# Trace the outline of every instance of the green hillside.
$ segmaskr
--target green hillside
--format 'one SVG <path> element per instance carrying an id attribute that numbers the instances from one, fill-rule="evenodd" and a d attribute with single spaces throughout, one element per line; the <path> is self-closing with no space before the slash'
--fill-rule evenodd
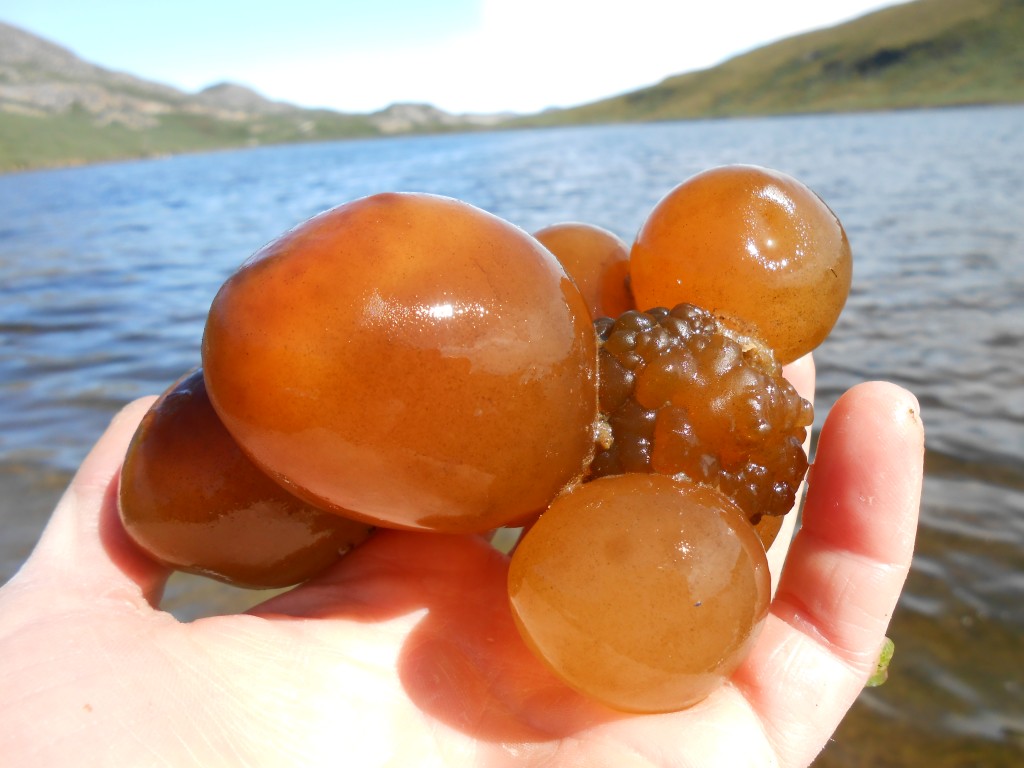
<path id="1" fill-rule="evenodd" d="M 0 171 L 57 166 L 223 148 L 477 128 L 490 126 L 504 119 L 502 115 L 452 115 L 425 104 L 395 104 L 371 114 L 357 114 L 306 108 L 271 100 L 240 84 L 220 83 L 192 93 L 92 64 L 69 50 L 22 29 L 0 22 Z"/>
<path id="2" fill-rule="evenodd" d="M 543 125 L 904 108 L 1024 102 L 1024 0 L 918 0 L 870 14 L 842 25 L 789 38 L 736 57 L 714 68 L 670 77 L 654 86 L 571 109 L 551 111 L 520 121 L 529 125 Z"/>
<path id="3" fill-rule="evenodd" d="M 266 144 L 373 136 L 381 134 L 367 119 L 357 116 L 342 116 L 326 112 L 309 114 L 301 121 L 282 116 L 270 116 L 244 121 L 226 121 L 203 115 L 173 112 L 159 117 L 155 126 L 138 129 L 120 124 L 98 124 L 92 116 L 79 109 L 72 109 L 65 113 L 43 117 L 5 113 L 0 113 L 0 171 L 68 165 Z"/>
<path id="4" fill-rule="evenodd" d="M 222 84 L 191 94 L 87 63 L 62 47 L 0 22 L 0 172 L 224 148 L 422 132 L 815 112 L 853 111 L 998 103 L 1024 103 L 1024 0 L 915 0 L 833 27 L 789 38 L 731 59 L 713 68 L 669 77 L 657 85 L 585 105 L 516 118 L 505 115 L 449 115 L 429 105 L 404 104 L 366 115 L 306 109 L 266 99 L 243 86 Z"/>

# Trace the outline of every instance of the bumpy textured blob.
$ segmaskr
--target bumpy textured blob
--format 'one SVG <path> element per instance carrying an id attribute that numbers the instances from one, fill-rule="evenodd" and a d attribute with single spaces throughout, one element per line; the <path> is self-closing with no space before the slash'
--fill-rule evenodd
<path id="1" fill-rule="evenodd" d="M 624 312 L 635 308 L 629 288 L 629 246 L 613 233 L 601 227 L 579 222 L 564 222 L 546 227 L 534 233 L 535 237 L 556 256 L 583 294 L 593 317 L 617 317 Z"/>
<path id="2" fill-rule="evenodd" d="M 343 508 L 371 523 L 400 528 L 472 533 L 504 525 L 542 510 L 562 488 L 581 477 L 593 453 L 593 423 L 596 417 L 596 339 L 584 299 L 552 254 L 524 231 L 467 203 L 426 194 L 381 194 L 348 203 L 312 219 L 261 250 L 225 283 L 210 308 L 203 344 L 203 359 L 211 400 L 230 432 L 254 461 L 296 494 L 319 505 Z"/>
<path id="3" fill-rule="evenodd" d="M 754 332 L 769 345 L 782 365 L 793 361 L 819 345 L 832 329 L 848 297 L 853 272 L 850 246 L 839 219 L 818 196 L 799 181 L 780 172 L 754 166 L 735 165 L 711 169 L 694 176 L 670 191 L 654 208 L 640 230 L 631 250 L 631 285 L 638 307 L 673 306 L 683 301 L 732 318 L 734 323 Z"/>
<path id="4" fill-rule="evenodd" d="M 679 710 L 704 698 L 729 676 L 750 649 L 767 614 L 770 593 L 769 572 L 763 547 L 742 514 L 718 491 L 654 474 L 626 474 L 597 479 L 557 498 L 521 541 L 512 558 L 509 575 L 509 593 L 514 619 L 528 645 L 570 686 L 614 708 L 635 713 Z"/>
<path id="5" fill-rule="evenodd" d="M 124 527 L 132 539 L 154 559 L 174 569 L 205 575 L 237 586 L 257 588 L 284 587 L 307 580 L 367 538 L 371 527 L 313 507 L 289 494 L 247 459 L 219 420 L 208 399 L 201 370 L 195 370 L 171 386 L 144 416 L 128 449 L 120 476 L 119 507 Z"/>
<path id="6" fill-rule="evenodd" d="M 670 312 L 663 308 L 626 313 L 616 321 L 606 319 L 595 322 L 600 336 L 600 407 L 612 430 L 612 446 L 596 455 L 590 473 L 596 477 L 627 472 L 658 472 L 717 487 L 737 504 L 753 524 L 764 515 L 783 515 L 792 507 L 797 488 L 808 466 L 802 444 L 814 416 L 812 408 L 783 377 L 769 350 L 754 338 L 739 336 L 717 321 L 710 312 L 682 303 Z"/>

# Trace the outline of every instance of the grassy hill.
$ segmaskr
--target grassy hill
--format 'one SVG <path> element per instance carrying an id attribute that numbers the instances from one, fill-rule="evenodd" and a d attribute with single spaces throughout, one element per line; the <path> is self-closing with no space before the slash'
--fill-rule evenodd
<path id="1" fill-rule="evenodd" d="M 120 159 L 148 157 L 187 152 L 277 143 L 380 135 L 367 117 L 342 117 L 326 112 L 307 115 L 297 120 L 282 116 L 270 116 L 247 121 L 223 120 L 203 114 L 171 113 L 161 116 L 155 124 L 141 129 L 118 123 L 99 124 L 86 110 L 73 107 L 66 112 L 44 117 L 0 112 L 0 171 L 71 165 Z"/>
<path id="2" fill-rule="evenodd" d="M 731 59 L 710 69 L 669 77 L 657 85 L 577 107 L 513 119 L 500 115 L 450 115 L 427 105 L 400 104 L 370 115 L 306 109 L 266 99 L 241 85 L 221 84 L 193 94 L 92 65 L 62 47 L 0 22 L 0 172 L 14 170 L 253 145 L 471 129 L 597 123 L 1024 102 L 1024 0 L 914 0 L 833 27 L 789 38 Z"/>
<path id="3" fill-rule="evenodd" d="M 254 145 L 468 129 L 493 124 L 503 116 L 475 115 L 452 115 L 424 104 L 397 104 L 369 115 L 303 108 L 270 100 L 243 86 L 223 82 L 193 94 L 91 64 L 66 49 L 16 27 L 0 22 L 0 171 L 4 171 Z"/>
<path id="4" fill-rule="evenodd" d="M 710 69 L 669 77 L 657 85 L 574 108 L 550 111 L 519 121 L 526 126 L 840 111 L 1024 102 L 1024 0 L 918 0 L 879 11 L 841 25 L 789 38 L 736 57 Z"/>

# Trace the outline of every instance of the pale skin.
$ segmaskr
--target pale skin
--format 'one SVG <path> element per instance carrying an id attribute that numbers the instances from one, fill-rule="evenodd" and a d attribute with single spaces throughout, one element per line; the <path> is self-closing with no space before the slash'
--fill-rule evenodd
<path id="1" fill-rule="evenodd" d="M 751 655 L 722 688 L 688 711 L 635 717 L 610 711 L 567 689 L 530 655 L 513 627 L 505 597 L 506 558 L 479 537 L 382 532 L 322 576 L 242 614 L 181 623 L 157 607 L 168 572 L 145 557 L 125 536 L 116 513 L 117 472 L 132 432 L 152 399 L 136 401 L 119 414 L 83 463 L 26 565 L 0 592 L 0 754 L 13 765 L 192 766 L 658 766 L 807 766 L 821 750 L 871 673 L 910 564 L 920 500 L 924 435 L 914 396 L 891 384 L 868 383 L 852 388 L 835 405 L 821 434 L 800 530 L 793 541 L 767 621 Z M 807 397 L 813 390 L 813 366 L 808 359 L 791 366 L 787 374 Z"/>

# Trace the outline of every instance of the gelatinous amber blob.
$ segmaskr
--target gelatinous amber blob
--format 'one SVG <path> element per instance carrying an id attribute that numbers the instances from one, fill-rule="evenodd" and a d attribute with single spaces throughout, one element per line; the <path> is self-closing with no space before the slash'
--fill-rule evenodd
<path id="1" fill-rule="evenodd" d="M 583 294 L 593 317 L 616 317 L 635 307 L 629 288 L 629 246 L 615 234 L 601 227 L 581 222 L 565 222 L 546 227 L 534 233 L 535 237 L 555 255 Z"/>
<path id="2" fill-rule="evenodd" d="M 763 515 L 758 522 L 754 525 L 754 529 L 767 552 L 773 544 L 775 542 L 785 520 L 785 516 L 777 515 Z"/>
<path id="3" fill-rule="evenodd" d="M 552 254 L 524 231 L 469 204 L 433 195 L 390 193 L 360 199 L 318 215 L 264 248 L 228 279 L 212 303 L 204 335 L 203 358 L 211 400 L 230 432 L 257 463 L 295 493 L 317 504 L 342 507 L 376 525 L 452 532 L 476 532 L 498 527 L 543 509 L 553 496 L 583 473 L 593 453 L 593 423 L 596 417 L 596 338 L 584 299 Z"/>
<path id="4" fill-rule="evenodd" d="M 315 508 L 287 493 L 245 457 L 216 415 L 208 399 L 201 370 L 196 370 L 179 380 L 161 396 L 144 417 L 130 445 L 120 476 L 119 505 L 122 522 L 130 537 L 155 560 L 176 569 L 208 576 L 238 586 L 256 588 L 284 587 L 307 580 L 367 538 L 371 527 Z"/>
<path id="5" fill-rule="evenodd" d="M 600 406 L 612 433 L 613 443 L 596 455 L 590 469 L 591 476 L 651 471 L 671 475 L 681 474 L 692 481 L 710 485 L 724 492 L 755 524 L 765 515 L 784 515 L 793 507 L 796 491 L 808 467 L 803 447 L 807 427 L 813 423 L 813 409 L 783 376 L 770 351 L 755 337 L 737 335 L 706 310 L 682 303 L 671 310 L 657 307 L 646 312 L 627 312 L 615 321 L 606 318 L 595 323 L 600 339 Z"/>
<path id="6" fill-rule="evenodd" d="M 629 474 L 599 478 L 557 498 L 518 545 L 510 565 L 509 590 L 513 616 L 528 645 L 570 686 L 616 709 L 633 712 L 661 712 L 686 708 L 707 696 L 731 674 L 751 647 L 767 614 L 771 582 L 764 550 L 754 530 L 730 501 L 717 491 L 654 474 Z"/>
<path id="7" fill-rule="evenodd" d="M 851 248 L 839 219 L 813 191 L 784 173 L 754 166 L 722 166 L 697 174 L 670 191 L 652 210 L 631 248 L 631 287 L 639 307 L 673 306 L 683 301 L 738 320 L 741 327 L 753 329 L 773 350 L 780 364 L 788 364 L 818 346 L 831 331 L 848 297 L 852 274 Z"/>

